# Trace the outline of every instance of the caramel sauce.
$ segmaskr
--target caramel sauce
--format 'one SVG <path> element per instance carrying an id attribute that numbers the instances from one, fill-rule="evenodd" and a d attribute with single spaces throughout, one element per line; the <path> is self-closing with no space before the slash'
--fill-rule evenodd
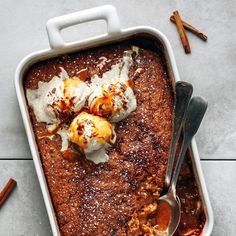
<path id="1" fill-rule="evenodd" d="M 89 73 L 88 68 L 86 68 L 81 70 L 77 73 L 77 74 L 80 80 L 85 81 L 90 78 L 90 77 Z"/>
<path id="2" fill-rule="evenodd" d="M 96 115 L 108 118 L 110 118 L 114 112 L 113 101 L 113 96 L 107 92 L 105 90 L 103 93 L 103 96 L 95 99 L 95 101 L 91 104 L 90 108 L 90 112 L 93 114 L 97 114 Z"/>
<path id="3" fill-rule="evenodd" d="M 90 107 L 90 112 L 99 116 L 105 117 L 105 118 L 109 119 L 116 114 L 120 112 L 121 108 L 126 110 L 128 109 L 127 105 L 125 101 L 122 101 L 122 106 L 120 107 L 115 107 L 114 102 L 114 97 L 116 96 L 120 98 L 122 100 L 123 93 L 126 91 L 127 87 L 128 86 L 132 88 L 133 88 L 134 84 L 135 83 L 131 80 L 127 80 L 127 85 L 125 84 L 120 83 L 114 84 L 111 84 L 107 90 L 103 90 L 105 89 L 103 88 L 102 96 L 95 99 L 92 103 Z M 116 90 L 116 88 L 117 84 L 119 84 L 119 90 Z"/>
<path id="4" fill-rule="evenodd" d="M 163 201 L 159 201 L 161 202 L 158 202 L 156 220 L 156 226 L 153 227 L 159 231 L 165 231 L 168 227 L 170 223 L 171 219 L 171 209 L 169 205 L 165 202 Z"/>
<path id="5" fill-rule="evenodd" d="M 128 86 L 133 89 L 134 87 L 134 81 L 132 80 L 128 80 L 127 83 Z"/>
<path id="6" fill-rule="evenodd" d="M 81 155 L 81 154 L 77 152 L 71 148 L 70 148 L 66 149 L 67 150 L 61 152 L 63 157 L 64 158 L 69 161 L 72 162 L 76 162 L 74 161 L 78 160 Z"/>

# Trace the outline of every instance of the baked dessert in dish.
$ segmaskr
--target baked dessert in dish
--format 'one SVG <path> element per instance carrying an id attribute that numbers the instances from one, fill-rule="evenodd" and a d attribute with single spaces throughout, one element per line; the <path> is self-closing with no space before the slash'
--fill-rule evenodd
<path id="1" fill-rule="evenodd" d="M 34 64 L 29 70 L 24 82 L 29 111 L 50 193 L 60 229 L 61 235 L 156 235 L 155 228 L 155 217 L 159 214 L 156 199 L 160 196 L 163 189 L 166 167 L 171 139 L 174 102 L 172 83 L 168 73 L 161 47 L 150 40 L 143 38 L 137 38 L 118 43 L 58 57 Z M 205 221 L 205 217 L 191 167 L 191 163 L 186 161 L 178 185 L 178 189 L 183 208 L 181 223 L 175 235 L 200 235 Z"/>

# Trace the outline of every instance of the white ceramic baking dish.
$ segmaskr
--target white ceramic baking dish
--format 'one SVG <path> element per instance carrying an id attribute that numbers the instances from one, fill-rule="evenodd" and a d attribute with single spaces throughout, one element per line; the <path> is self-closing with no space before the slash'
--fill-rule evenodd
<path id="1" fill-rule="evenodd" d="M 175 81 L 179 81 L 179 76 L 171 46 L 166 36 L 156 29 L 145 26 L 134 27 L 126 29 L 121 29 L 119 19 L 115 8 L 110 5 L 103 6 L 74 13 L 50 19 L 47 23 L 47 31 L 51 49 L 49 49 L 38 51 L 27 56 L 20 62 L 16 70 L 15 77 L 15 83 L 16 91 L 22 116 L 30 147 L 34 163 L 43 195 L 50 222 L 52 230 L 54 236 L 59 236 L 60 234 L 55 215 L 44 174 L 40 157 L 29 115 L 24 90 L 23 83 L 24 75 L 30 66 L 37 62 L 63 54 L 95 47 L 121 40 L 140 34 L 145 34 L 151 36 L 162 44 L 170 76 Z M 60 30 L 67 27 L 85 22 L 104 19 L 107 24 L 107 32 L 108 33 L 84 40 L 71 43 L 65 43 L 61 35 Z M 202 235 L 207 236 L 211 234 L 213 226 L 213 214 L 206 187 L 200 163 L 200 161 L 195 140 L 193 139 L 191 146 L 193 168 L 196 180 L 198 184 L 202 202 L 203 203 L 206 216 L 206 221 Z"/>

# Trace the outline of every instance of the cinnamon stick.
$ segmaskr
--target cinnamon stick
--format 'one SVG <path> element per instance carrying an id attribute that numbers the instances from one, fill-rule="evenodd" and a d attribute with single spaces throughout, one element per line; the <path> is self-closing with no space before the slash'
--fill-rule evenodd
<path id="1" fill-rule="evenodd" d="M 182 21 L 178 12 L 179 11 L 174 11 L 173 14 L 176 24 L 180 37 L 180 38 L 182 42 L 183 48 L 184 46 L 185 53 L 190 53 L 191 51 L 187 36 L 185 32 L 184 27 L 182 23 Z"/>
<path id="2" fill-rule="evenodd" d="M 203 33 L 199 30 L 194 27 L 186 22 L 182 20 L 182 23 L 185 29 L 191 32 L 196 35 L 200 38 L 205 41 L 207 41 L 207 39 L 208 37 Z M 172 15 L 170 18 L 170 20 L 174 23 L 176 23 L 174 16 Z"/>
<path id="3" fill-rule="evenodd" d="M 15 186 L 16 185 L 16 181 L 13 179 L 9 179 L 9 180 L 6 185 L 0 193 L 0 207 L 1 207 L 8 197 L 11 192 Z"/>

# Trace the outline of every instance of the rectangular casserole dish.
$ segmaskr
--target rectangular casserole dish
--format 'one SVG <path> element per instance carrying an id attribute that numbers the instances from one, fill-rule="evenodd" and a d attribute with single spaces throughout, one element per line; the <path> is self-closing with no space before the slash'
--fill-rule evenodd
<path id="1" fill-rule="evenodd" d="M 15 84 L 17 96 L 30 147 L 34 162 L 40 185 L 43 195 L 51 226 L 53 235 L 60 235 L 59 229 L 45 178 L 37 145 L 31 123 L 26 102 L 23 84 L 23 79 L 26 72 L 30 66 L 37 62 L 41 61 L 67 53 L 77 52 L 81 50 L 87 49 L 123 40 L 138 35 L 147 35 L 162 44 L 167 64 L 169 76 L 173 82 L 179 80 L 179 76 L 174 57 L 169 41 L 162 33 L 155 29 L 147 26 L 142 26 L 125 29 L 121 29 L 116 10 L 113 6 L 107 5 L 78 12 L 52 19 L 47 22 L 47 31 L 51 49 L 49 49 L 38 51 L 27 56 L 20 62 L 16 70 L 15 77 Z M 60 30 L 67 27 L 84 22 L 92 21 L 104 19 L 107 24 L 107 33 L 105 34 L 80 41 L 71 43 L 65 43 L 61 37 Z M 190 149 L 193 168 L 196 181 L 197 182 L 206 217 L 206 221 L 203 230 L 202 235 L 207 236 L 211 234 L 213 226 L 213 215 L 201 168 L 200 161 L 195 140 L 193 139 Z"/>

